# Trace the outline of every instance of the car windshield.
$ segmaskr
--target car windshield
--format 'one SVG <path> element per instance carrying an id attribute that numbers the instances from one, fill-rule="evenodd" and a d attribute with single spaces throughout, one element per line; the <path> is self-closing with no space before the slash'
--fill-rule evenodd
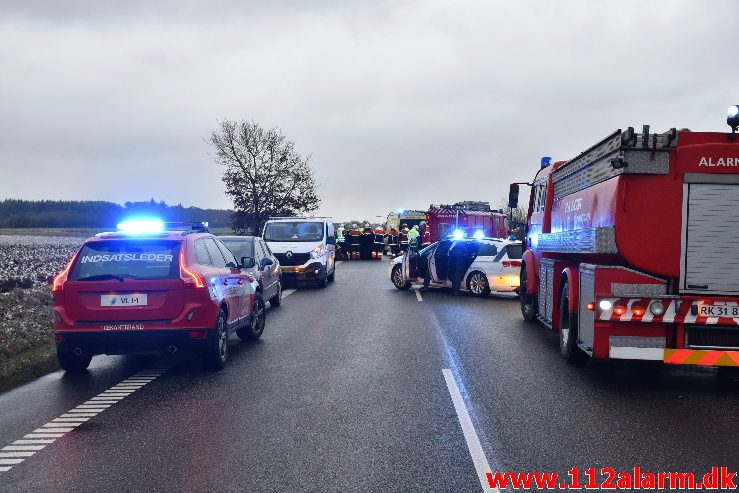
<path id="1" fill-rule="evenodd" d="M 278 222 L 271 222 L 266 225 L 264 236 L 264 241 L 283 242 L 298 242 L 319 241 L 323 239 L 323 223 L 312 221 L 313 222 L 298 221 L 292 222 L 280 221 Z"/>
<path id="2" fill-rule="evenodd" d="M 226 245 L 226 246 L 235 256 L 239 260 L 244 257 L 254 257 L 253 240 L 249 239 L 227 239 L 221 238 L 222 243 Z"/>
<path id="3" fill-rule="evenodd" d="M 97 241 L 86 244 L 81 250 L 69 277 L 69 281 L 86 281 L 129 278 L 151 280 L 156 279 L 175 278 L 179 276 L 179 261 L 178 257 L 181 243 L 176 241 L 150 240 L 114 240 L 112 241 Z"/>

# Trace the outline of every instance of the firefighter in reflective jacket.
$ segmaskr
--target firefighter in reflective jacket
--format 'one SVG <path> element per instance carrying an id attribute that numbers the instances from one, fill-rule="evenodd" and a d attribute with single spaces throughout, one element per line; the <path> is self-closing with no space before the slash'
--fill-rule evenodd
<path id="1" fill-rule="evenodd" d="M 399 235 L 400 247 L 400 251 L 403 253 L 407 252 L 408 248 L 408 234 L 409 230 L 407 224 L 403 224 Z"/>
<path id="2" fill-rule="evenodd" d="M 383 255 L 385 236 L 385 230 L 379 226 L 373 230 L 374 236 L 374 240 L 372 256 L 373 259 L 381 259 Z"/>
<path id="3" fill-rule="evenodd" d="M 422 221 L 419 225 L 420 238 L 421 242 L 421 247 L 427 246 L 431 244 L 431 233 L 430 229 L 425 221 Z"/>
<path id="4" fill-rule="evenodd" d="M 407 237 L 408 235 L 408 242 L 409 248 L 414 248 L 417 250 L 420 244 L 420 235 L 418 225 L 414 225 L 408 232 Z"/>
<path id="5" fill-rule="evenodd" d="M 349 233 L 348 242 L 348 258 L 356 260 L 359 259 L 360 251 L 360 233 L 358 229 L 355 223 Z"/>
<path id="6" fill-rule="evenodd" d="M 346 258 L 346 253 L 347 247 L 346 239 L 344 235 L 346 230 L 344 226 L 341 226 L 336 229 L 336 233 L 337 259 L 341 259 Z"/>
<path id="7" fill-rule="evenodd" d="M 393 226 L 388 233 L 388 246 L 392 255 L 394 256 L 398 254 L 399 250 L 399 233 Z"/>
<path id="8" fill-rule="evenodd" d="M 361 253 L 360 258 L 364 260 L 374 258 L 373 254 L 374 238 L 374 233 L 369 223 L 367 223 L 362 231 L 361 240 L 361 247 L 360 249 Z"/>

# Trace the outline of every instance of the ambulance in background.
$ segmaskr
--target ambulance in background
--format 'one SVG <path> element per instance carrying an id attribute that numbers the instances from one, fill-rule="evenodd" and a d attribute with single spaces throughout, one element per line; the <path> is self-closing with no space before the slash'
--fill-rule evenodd
<path id="1" fill-rule="evenodd" d="M 391 212 L 387 217 L 386 226 L 385 230 L 389 231 L 394 228 L 398 233 L 401 229 L 403 224 L 407 224 L 409 229 L 414 226 L 419 225 L 422 221 L 426 221 L 426 212 L 418 210 L 405 210 L 401 209 L 396 212 Z"/>

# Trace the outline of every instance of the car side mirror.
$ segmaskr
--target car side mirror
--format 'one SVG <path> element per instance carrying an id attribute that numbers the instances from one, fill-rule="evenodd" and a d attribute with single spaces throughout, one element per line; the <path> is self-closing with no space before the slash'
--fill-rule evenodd
<path id="1" fill-rule="evenodd" d="M 519 193 L 519 185 L 514 183 L 510 185 L 509 193 L 508 206 L 509 208 L 514 209 L 518 207 Z"/>
<path id="2" fill-rule="evenodd" d="M 335 244 L 336 242 L 336 238 L 333 236 L 328 236 L 327 239 L 327 244 Z"/>
<path id="3" fill-rule="evenodd" d="M 247 269 L 253 268 L 255 265 L 255 259 L 252 257 L 242 257 L 241 260 L 241 267 Z"/>
<path id="4" fill-rule="evenodd" d="M 261 262 L 261 268 L 262 270 L 269 266 L 273 265 L 274 263 L 272 259 L 270 258 L 263 258 Z"/>

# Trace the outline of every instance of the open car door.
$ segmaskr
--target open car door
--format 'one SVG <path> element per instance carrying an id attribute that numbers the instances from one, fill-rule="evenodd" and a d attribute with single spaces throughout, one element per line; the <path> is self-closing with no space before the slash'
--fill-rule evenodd
<path id="1" fill-rule="evenodd" d="M 448 253 L 452 243 L 452 240 L 443 240 L 438 243 L 438 245 L 431 255 L 429 265 L 432 280 L 437 283 L 442 283 L 446 281 L 448 274 L 448 266 L 449 264 Z"/>

